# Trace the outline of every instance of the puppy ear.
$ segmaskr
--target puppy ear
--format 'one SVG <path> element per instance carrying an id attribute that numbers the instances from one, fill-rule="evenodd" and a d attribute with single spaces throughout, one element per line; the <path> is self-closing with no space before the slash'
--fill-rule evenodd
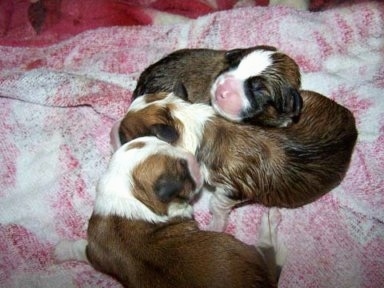
<path id="1" fill-rule="evenodd" d="M 230 50 L 225 53 L 225 58 L 228 64 L 231 68 L 237 67 L 241 61 L 244 56 L 248 53 L 247 50 L 243 49 L 232 49 L 234 50 Z"/>
<path id="2" fill-rule="evenodd" d="M 183 183 L 179 180 L 173 178 L 175 177 L 168 176 L 170 177 L 164 177 L 159 179 L 155 186 L 155 192 L 161 202 L 167 203 L 169 202 L 182 191 L 183 187 Z"/>
<path id="3" fill-rule="evenodd" d="M 182 82 L 181 81 L 177 81 L 174 85 L 173 89 L 173 93 L 178 97 L 186 101 L 190 101 L 188 99 L 188 93 L 186 88 Z"/>
<path id="4" fill-rule="evenodd" d="M 282 92 L 284 98 L 287 99 L 287 103 L 284 105 L 286 106 L 284 110 L 289 111 L 290 111 L 290 115 L 294 120 L 295 121 L 295 117 L 297 117 L 300 115 L 303 105 L 303 100 L 300 92 L 298 89 L 291 87 L 285 87 Z"/>
<path id="5" fill-rule="evenodd" d="M 179 137 L 179 135 L 176 129 L 172 126 L 164 124 L 155 124 L 150 127 L 151 133 L 151 134 L 164 141 L 171 144 L 175 142 Z"/>
<path id="6" fill-rule="evenodd" d="M 301 110 L 303 107 L 303 98 L 302 98 L 299 90 L 289 85 L 287 85 L 282 87 L 278 90 L 277 94 L 282 94 L 280 95 L 275 95 L 274 99 L 275 105 L 276 108 L 279 113 L 284 114 L 290 117 L 296 117 L 300 115 Z"/>

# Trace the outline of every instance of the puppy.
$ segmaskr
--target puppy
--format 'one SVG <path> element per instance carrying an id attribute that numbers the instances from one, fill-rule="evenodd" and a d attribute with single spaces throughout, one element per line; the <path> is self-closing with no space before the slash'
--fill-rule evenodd
<path id="1" fill-rule="evenodd" d="M 182 83 L 187 90 L 188 100 L 193 103 L 210 103 L 219 114 L 230 120 L 238 122 L 250 122 L 254 124 L 277 127 L 286 127 L 296 121 L 302 107 L 302 100 L 299 92 L 300 84 L 300 71 L 294 60 L 287 55 L 270 46 L 256 46 L 246 49 L 222 50 L 200 49 L 184 49 L 172 53 L 146 68 L 140 76 L 136 87 L 133 93 L 133 99 L 145 94 L 151 94 L 159 92 L 172 92 L 176 83 Z"/>
<path id="2" fill-rule="evenodd" d="M 123 133 L 124 139 L 132 139 L 146 135 L 153 135 L 176 146 L 182 147 L 194 154 L 202 167 L 205 182 L 217 188 L 209 205 L 214 218 L 209 228 L 221 232 L 225 227 L 228 215 L 232 208 L 241 203 L 250 202 L 259 203 L 269 207 L 273 206 L 291 208 L 299 207 L 316 200 L 341 182 L 347 170 L 357 137 L 354 117 L 349 110 L 320 94 L 310 91 L 300 91 L 303 102 L 303 108 L 298 122 L 284 129 L 240 124 L 228 121 L 217 115 L 211 106 L 204 104 L 192 104 L 182 99 L 188 99 L 187 95 L 182 95 L 185 91 L 181 89 L 175 93 L 164 93 L 148 94 L 135 99 L 119 126 L 120 134 Z M 116 129 L 113 138 L 118 138 Z"/>
<path id="3" fill-rule="evenodd" d="M 132 141 L 119 148 L 113 156 L 106 172 L 99 181 L 94 209 L 88 228 L 88 240 L 64 241 L 57 245 L 55 251 L 56 259 L 60 261 L 71 260 L 89 261 L 95 269 L 113 276 L 126 287 L 277 287 L 276 265 L 267 245 L 261 245 L 259 249 L 245 244 L 227 234 L 199 230 L 196 223 L 192 218 L 192 210 L 191 203 L 201 187 L 203 179 L 196 161 L 193 155 L 153 137 L 144 137 Z M 264 229 L 261 233 L 261 243 L 270 236 L 274 238 L 274 230 L 269 235 L 267 231 L 270 227 L 264 223 Z"/>

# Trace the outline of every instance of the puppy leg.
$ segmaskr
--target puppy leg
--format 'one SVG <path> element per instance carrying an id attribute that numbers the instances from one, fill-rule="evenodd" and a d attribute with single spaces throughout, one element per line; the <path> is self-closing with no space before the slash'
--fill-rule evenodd
<path id="1" fill-rule="evenodd" d="M 229 215 L 233 207 L 242 202 L 241 201 L 229 199 L 224 190 L 216 187 L 216 190 L 212 196 L 210 200 L 210 211 L 212 214 L 212 219 L 206 230 L 220 232 L 224 231 L 226 227 Z"/>
<path id="2" fill-rule="evenodd" d="M 276 270 L 276 277 L 278 279 L 283 265 L 286 259 L 287 255 L 287 250 L 283 242 L 278 237 L 277 228 L 281 221 L 281 215 L 278 208 L 270 208 L 267 213 L 264 214 L 261 220 L 261 224 L 260 229 L 257 247 L 263 254 L 265 258 L 267 263 L 271 268 Z"/>
<path id="3" fill-rule="evenodd" d="M 62 262 L 72 260 L 80 261 L 89 262 L 86 255 L 86 248 L 88 244 L 87 240 L 83 239 L 79 240 L 63 240 L 58 243 L 55 248 L 54 255 L 56 261 L 58 262 Z"/>

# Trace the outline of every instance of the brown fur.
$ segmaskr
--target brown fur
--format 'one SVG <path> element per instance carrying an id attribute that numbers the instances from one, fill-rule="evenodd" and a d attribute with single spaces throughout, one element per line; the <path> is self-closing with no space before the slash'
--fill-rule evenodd
<path id="1" fill-rule="evenodd" d="M 98 270 L 111 275 L 118 279 L 126 287 L 139 287 L 143 288 L 170 287 L 174 288 L 181 287 L 239 287 L 277 287 L 275 277 L 255 248 L 247 245 L 226 234 L 199 230 L 194 220 L 176 219 L 166 224 L 153 224 L 142 221 L 130 221 L 117 216 L 100 217 L 94 214 L 89 222 L 87 256 L 92 265 Z"/>
<path id="2" fill-rule="evenodd" d="M 268 206 L 274 206 L 292 208 L 304 205 L 317 199 L 339 184 L 346 173 L 357 137 L 354 117 L 350 111 L 337 103 L 317 93 L 310 91 L 300 91 L 303 99 L 303 109 L 299 120 L 295 125 L 282 129 L 237 124 L 216 116 L 205 124 L 203 139 L 195 153 L 198 160 L 207 167 L 210 174 L 209 184 L 219 187 L 224 189 L 227 196 L 238 201 L 252 201 Z M 142 110 L 129 112 L 121 122 L 121 130 L 127 140 L 146 135 L 154 135 L 161 138 L 163 128 L 175 131 L 171 142 L 178 146 L 182 138 L 186 136 L 181 121 L 172 115 L 172 111 L 176 108 L 171 104 L 166 107 L 160 107 L 156 105 L 148 106 Z M 160 131 L 152 131 L 154 127 L 163 127 Z M 200 112 L 196 110 L 195 112 L 197 120 Z M 190 104 L 190 110 L 194 111 L 194 105 Z"/>
<path id="3" fill-rule="evenodd" d="M 196 185 L 188 172 L 188 169 L 186 160 L 182 159 L 171 158 L 165 155 L 151 155 L 146 159 L 145 163 L 139 163 L 132 173 L 132 179 L 135 190 L 132 192 L 136 199 L 143 203 L 152 210 L 161 215 L 166 215 L 170 199 L 162 199 L 162 201 L 153 201 L 153 191 L 155 186 L 161 183 L 166 183 L 170 181 L 174 183 L 178 183 L 178 193 L 171 200 L 176 203 L 188 202 L 192 191 L 196 189 Z"/>
<path id="4" fill-rule="evenodd" d="M 275 52 L 272 56 L 273 64 L 259 75 L 250 80 L 250 83 L 257 83 L 258 87 L 262 87 L 256 94 L 251 97 L 256 103 L 252 111 L 248 111 L 244 121 L 272 127 L 289 126 L 301 112 L 301 103 L 300 94 L 296 93 L 301 86 L 299 68 L 295 61 L 287 55 L 270 46 L 261 45 L 244 49 L 223 50 L 201 49 L 185 49 L 176 51 L 168 55 L 146 68 L 140 76 L 136 87 L 133 93 L 133 99 L 145 94 L 151 94 L 161 92 L 173 92 L 176 83 L 182 83 L 187 91 L 189 102 L 210 104 L 210 90 L 217 77 L 222 73 L 236 67 L 244 56 L 256 50 L 271 51 Z"/>
<path id="5" fill-rule="evenodd" d="M 224 187 L 231 198 L 242 200 L 248 200 L 268 206 L 273 206 L 293 208 L 307 204 L 317 199 L 339 184 L 346 173 L 357 136 L 354 118 L 350 111 L 333 101 L 319 94 L 308 91 L 301 91 L 304 104 L 300 120 L 296 124 L 284 129 L 272 128 L 263 128 L 245 125 L 240 127 L 218 117 L 215 121 L 208 121 L 205 127 L 204 137 L 200 147 L 196 153 L 197 159 L 206 165 L 210 171 L 212 184 Z"/>
<path id="6" fill-rule="evenodd" d="M 94 268 L 114 277 L 126 287 L 155 288 L 176 287 L 194 287 L 198 288 L 209 287 L 261 287 L 277 287 L 277 268 L 273 247 L 261 247 L 257 250 L 254 246 L 247 245 L 227 234 L 204 231 L 200 230 L 190 214 L 174 214 L 178 208 L 183 213 L 183 207 L 191 208 L 190 203 L 201 186 L 197 172 L 196 159 L 187 157 L 191 154 L 184 151 L 174 156 L 172 149 L 178 149 L 153 137 L 154 146 L 147 146 L 139 139 L 134 143 L 130 142 L 116 151 L 106 172 L 100 180 L 97 191 L 95 208 L 88 225 L 86 249 L 75 253 L 75 255 L 84 255 Z M 153 223 L 136 216 L 124 217 L 115 210 L 118 205 L 110 207 L 110 212 L 101 212 L 104 203 L 110 200 L 106 207 L 120 199 L 125 194 L 131 195 L 157 215 L 168 216 L 168 219 Z M 135 152 L 129 154 L 129 149 L 154 147 L 157 145 L 163 145 L 154 151 L 144 151 L 147 155 L 143 158 L 135 158 Z M 122 181 L 132 181 L 133 186 L 115 185 Z M 124 215 L 139 206 L 131 197 L 132 206 Z M 59 250 L 56 255 L 64 255 Z M 169 208 L 176 203 L 176 208 Z M 109 197 L 98 198 L 104 195 Z M 127 192 L 124 187 L 129 187 Z"/>

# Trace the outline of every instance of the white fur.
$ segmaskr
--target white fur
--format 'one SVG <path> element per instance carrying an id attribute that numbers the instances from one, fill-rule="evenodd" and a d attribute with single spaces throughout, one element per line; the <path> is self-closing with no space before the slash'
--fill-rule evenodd
<path id="1" fill-rule="evenodd" d="M 163 108 L 169 104 L 173 104 L 176 108 L 171 111 L 172 116 L 180 120 L 184 124 L 184 129 L 182 137 L 179 141 L 178 146 L 185 149 L 194 155 L 201 141 L 203 135 L 205 123 L 211 119 L 212 117 L 216 115 L 212 107 L 205 104 L 193 104 L 187 102 L 171 93 L 165 98 L 147 103 L 146 104 L 145 96 L 136 98 L 132 103 L 128 111 L 128 112 L 141 110 L 150 105 L 158 105 Z M 198 114 L 195 113 L 197 109 Z"/>
<path id="2" fill-rule="evenodd" d="M 236 205 L 242 202 L 238 200 L 233 200 L 228 197 L 223 188 L 217 187 L 214 193 L 210 199 L 209 205 L 210 211 L 212 214 L 212 219 L 207 228 L 207 230 L 213 231 L 220 232 L 224 231 L 227 224 L 228 218 L 230 213 L 235 205 Z"/>
<path id="3" fill-rule="evenodd" d="M 282 240 L 278 236 L 278 227 L 282 220 L 282 216 L 278 208 L 274 207 L 269 209 L 266 213 L 264 213 L 261 219 L 260 229 L 259 232 L 258 241 L 256 246 L 258 249 L 262 248 L 273 247 L 275 254 L 275 260 L 277 265 L 281 267 L 283 266 L 286 260 L 288 253 L 287 248 Z"/>
<path id="4" fill-rule="evenodd" d="M 193 212 L 193 207 L 190 205 L 186 203 L 171 203 L 168 208 L 168 214 L 170 218 L 174 217 L 191 218 L 192 218 Z"/>
<path id="5" fill-rule="evenodd" d="M 267 68 L 273 64 L 271 57 L 271 55 L 275 53 L 275 51 L 261 50 L 255 50 L 244 57 L 241 61 L 237 68 L 228 72 L 228 74 L 232 75 L 236 78 L 241 80 L 245 80 L 253 76 L 259 75 Z"/>
<path id="6" fill-rule="evenodd" d="M 271 57 L 271 55 L 275 53 L 274 51 L 262 50 L 255 50 L 244 57 L 236 68 L 229 71 L 220 75 L 213 84 L 211 90 L 210 90 L 213 108 L 220 114 L 231 120 L 236 121 L 242 120 L 241 116 L 237 117 L 232 116 L 234 115 L 229 115 L 220 109 L 216 102 L 214 98 L 215 92 L 218 86 L 222 84 L 227 77 L 233 77 L 243 82 L 249 78 L 259 75 L 267 68 L 273 64 Z M 243 104 L 242 105 L 243 109 L 245 110 L 251 106 L 249 101 L 245 94 L 243 89 L 239 92 L 239 96 Z"/>
<path id="7" fill-rule="evenodd" d="M 185 149 L 195 155 L 197 149 L 202 141 L 204 131 L 204 127 L 206 123 L 216 116 L 215 112 L 211 106 L 204 104 L 191 104 L 180 99 L 173 95 L 167 96 L 168 100 L 175 101 L 174 98 L 178 98 L 177 108 L 172 111 L 172 115 L 183 123 L 184 127 L 184 130 L 178 144 Z"/>
<path id="8" fill-rule="evenodd" d="M 170 150 L 170 144 L 160 140 L 155 137 L 142 137 L 129 142 L 120 147 L 113 155 L 106 173 L 102 176 L 98 184 L 96 198 L 94 208 L 94 213 L 102 216 L 113 215 L 117 215 L 129 219 L 138 219 L 153 223 L 166 222 L 171 218 L 177 216 L 188 217 L 192 217 L 191 209 L 187 207 L 176 207 L 170 205 L 168 215 L 158 215 L 133 196 L 132 192 L 135 188 L 133 185 L 132 172 L 135 167 L 149 156 L 158 153 L 170 155 L 187 159 L 187 155 L 180 150 L 173 147 Z M 139 148 L 132 148 L 128 149 L 130 145 L 135 142 L 144 142 L 146 146 Z M 198 186 L 195 193 L 201 188 Z"/>

